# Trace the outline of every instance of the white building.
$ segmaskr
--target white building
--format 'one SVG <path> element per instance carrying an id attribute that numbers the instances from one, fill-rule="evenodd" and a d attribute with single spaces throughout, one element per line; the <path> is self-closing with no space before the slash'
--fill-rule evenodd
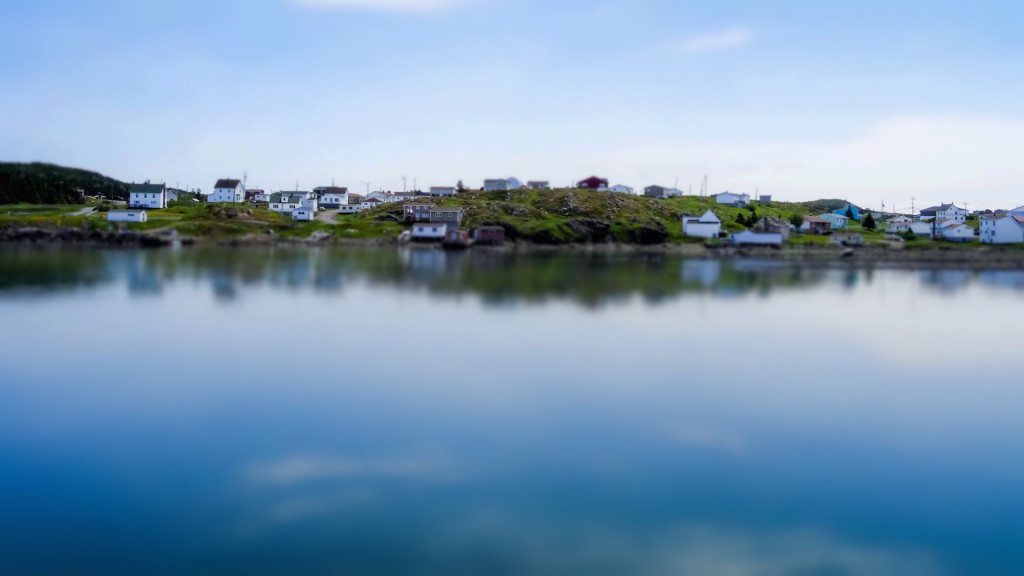
<path id="1" fill-rule="evenodd" d="M 233 179 L 220 179 L 215 183 L 214 190 L 208 197 L 208 202 L 213 203 L 242 203 L 245 199 L 245 190 L 241 180 Z"/>
<path id="2" fill-rule="evenodd" d="M 920 236 L 933 237 L 933 224 L 929 222 L 917 221 L 910 224 L 910 230 L 916 235 Z"/>
<path id="3" fill-rule="evenodd" d="M 682 221 L 683 231 L 684 235 L 688 236 L 704 238 L 718 238 L 721 231 L 721 220 L 709 209 L 704 215 L 699 217 L 693 216 L 683 216 Z"/>
<path id="4" fill-rule="evenodd" d="M 368 210 L 373 209 L 385 203 L 384 201 L 378 198 L 372 197 L 367 197 L 360 203 L 361 210 Z"/>
<path id="5" fill-rule="evenodd" d="M 760 233 L 747 230 L 733 234 L 732 239 L 734 243 L 740 246 L 770 246 L 781 247 L 783 240 L 783 235 L 780 233 Z"/>
<path id="6" fill-rule="evenodd" d="M 904 217 L 898 217 L 889 220 L 887 224 L 886 231 L 887 234 L 902 234 L 910 230 L 913 223 L 912 219 Z"/>
<path id="7" fill-rule="evenodd" d="M 955 242 L 972 242 L 975 238 L 974 229 L 967 225 L 956 221 L 946 220 L 937 224 L 937 237 L 943 240 Z"/>
<path id="8" fill-rule="evenodd" d="M 343 192 L 335 191 L 330 191 L 322 194 L 319 199 L 319 205 L 324 208 L 329 209 L 338 209 L 342 206 L 348 204 L 348 199 L 349 197 L 347 191 Z"/>
<path id="9" fill-rule="evenodd" d="M 141 184 L 131 184 L 129 188 L 129 193 L 128 208 L 162 209 L 167 207 L 167 189 L 165 184 L 152 184 L 148 182 Z"/>
<path id="10" fill-rule="evenodd" d="M 314 193 L 303 191 L 295 191 L 293 192 L 280 192 L 271 194 L 268 208 L 272 211 L 282 214 L 290 214 L 297 209 L 305 207 L 311 208 L 315 211 L 318 207 L 318 202 Z"/>
<path id="11" fill-rule="evenodd" d="M 987 218 L 983 217 L 980 221 L 980 229 L 979 234 L 981 242 L 989 244 L 1001 244 L 1024 243 L 1024 213 L 1020 216 L 989 217 Z"/>
<path id="12" fill-rule="evenodd" d="M 630 194 L 634 194 L 634 188 L 625 185 L 619 184 L 609 188 L 609 191 L 615 193 Z"/>
<path id="13" fill-rule="evenodd" d="M 939 221 L 950 221 L 960 223 L 965 223 L 969 214 L 966 209 L 957 207 L 953 204 L 943 204 L 945 205 L 930 207 L 920 211 L 920 215 L 922 219 L 933 219 Z"/>
<path id="14" fill-rule="evenodd" d="M 1018 216 L 1024 218 L 1024 206 L 1021 206 L 1009 211 L 1009 215 L 1012 216 Z"/>
<path id="15" fill-rule="evenodd" d="M 737 194 L 729 192 L 725 192 L 715 195 L 715 197 L 717 204 L 728 205 L 736 207 L 746 207 L 750 202 L 750 194 Z"/>
<path id="16" fill-rule="evenodd" d="M 293 220 L 300 221 L 311 221 L 315 220 L 317 210 L 310 205 L 304 205 L 294 209 L 291 213 Z"/>
<path id="17" fill-rule="evenodd" d="M 429 192 L 429 196 L 440 197 L 452 197 L 456 195 L 456 187 L 430 187 Z"/>
<path id="18" fill-rule="evenodd" d="M 112 210 L 107 213 L 108 222 L 129 222 L 140 223 L 147 222 L 148 216 L 145 210 Z"/>
<path id="19" fill-rule="evenodd" d="M 551 188 L 550 181 L 538 181 L 528 181 L 526 187 L 530 189 L 537 190 L 546 190 Z"/>
<path id="20" fill-rule="evenodd" d="M 445 223 L 416 223 L 411 230 L 411 236 L 413 240 L 443 240 L 449 226 Z"/>
<path id="21" fill-rule="evenodd" d="M 338 214 L 356 214 L 362 211 L 362 204 L 347 204 L 345 205 L 341 205 L 338 209 Z"/>

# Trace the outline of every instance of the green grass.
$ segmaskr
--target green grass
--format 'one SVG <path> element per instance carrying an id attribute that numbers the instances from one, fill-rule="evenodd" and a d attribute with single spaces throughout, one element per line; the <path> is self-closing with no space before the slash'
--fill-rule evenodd
<path id="1" fill-rule="evenodd" d="M 75 212 L 87 207 L 87 205 L 79 204 L 40 204 L 19 203 L 15 204 L 4 204 L 0 205 L 0 216 L 57 216 Z"/>
<path id="2" fill-rule="evenodd" d="M 464 229 L 486 224 L 504 226 L 509 237 L 545 244 L 592 242 L 653 243 L 703 243 L 702 239 L 683 237 L 680 218 L 685 214 L 700 215 L 710 209 L 723 221 L 723 229 L 730 233 L 742 229 L 736 218 L 773 216 L 788 221 L 793 217 L 819 214 L 828 202 L 752 204 L 752 209 L 717 205 L 711 197 L 679 197 L 665 200 L 585 190 L 520 190 L 504 192 L 468 192 L 456 198 L 418 200 L 444 206 L 460 206 L 465 210 Z M 71 217 L 66 215 L 81 209 L 82 205 L 48 205 L 16 204 L 0 205 L 0 222 L 43 227 L 86 227 L 94 229 L 124 228 L 141 231 L 176 230 L 180 235 L 215 239 L 272 233 L 277 238 L 304 239 L 317 232 L 324 232 L 341 239 L 394 239 L 407 227 L 402 223 L 403 207 L 399 204 L 384 205 L 358 214 L 338 215 L 335 222 L 298 222 L 258 206 L 198 203 L 178 205 L 165 209 L 149 211 L 147 223 L 113 224 L 106 221 L 106 213 L 97 212 L 85 217 Z M 908 249 L 942 248 L 954 250 L 977 246 L 978 242 L 962 244 L 916 239 L 903 244 Z M 861 234 L 869 245 L 887 245 L 883 224 L 875 231 L 863 230 L 859 223 L 851 223 L 848 232 Z M 797 246 L 820 246 L 829 244 L 831 237 L 793 234 L 788 243 Z"/>

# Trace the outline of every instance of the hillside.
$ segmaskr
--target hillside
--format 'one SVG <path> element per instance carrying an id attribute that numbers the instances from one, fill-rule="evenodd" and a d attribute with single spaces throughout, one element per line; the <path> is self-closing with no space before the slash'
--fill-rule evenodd
<path id="1" fill-rule="evenodd" d="M 97 196 L 122 200 L 127 198 L 127 185 L 121 182 L 94 172 L 42 163 L 0 163 L 0 204 L 30 203 L 35 204 L 79 204 L 84 202 L 84 196 Z"/>
<path id="2" fill-rule="evenodd" d="M 720 206 L 711 197 L 683 197 L 664 200 L 629 195 L 574 189 L 553 190 L 519 190 L 503 192 L 468 192 L 456 198 L 434 203 L 462 206 L 466 213 L 463 227 L 470 228 L 480 225 L 499 225 L 505 228 L 509 237 L 541 244 L 555 244 L 612 241 L 637 244 L 652 244 L 683 241 L 680 217 L 685 214 L 699 215 L 710 209 L 718 215 L 727 230 L 743 229 L 736 218 L 775 216 L 788 220 L 795 215 L 805 216 L 817 213 L 818 203 L 788 203 L 780 202 L 743 208 Z M 357 216 L 342 216 L 348 218 L 401 221 L 403 208 L 397 205 L 385 205 Z"/>

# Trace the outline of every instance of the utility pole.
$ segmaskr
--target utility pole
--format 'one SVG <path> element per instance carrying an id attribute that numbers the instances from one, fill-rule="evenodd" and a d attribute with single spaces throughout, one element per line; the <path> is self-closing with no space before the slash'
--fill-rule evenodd
<path id="1" fill-rule="evenodd" d="M 403 193 L 407 192 L 407 180 L 406 176 L 402 176 L 403 184 Z"/>

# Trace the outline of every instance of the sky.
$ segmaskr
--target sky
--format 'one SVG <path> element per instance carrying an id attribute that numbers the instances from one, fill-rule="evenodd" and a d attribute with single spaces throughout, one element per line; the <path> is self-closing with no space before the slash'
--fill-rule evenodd
<path id="1" fill-rule="evenodd" d="M 125 181 L 152 180 L 209 192 L 216 178 L 248 176 L 247 185 L 274 191 L 331 184 L 396 190 L 437 185 L 480 186 L 484 178 L 514 177 L 566 185 L 593 174 L 637 188 L 656 183 L 697 191 L 706 173 L 710 191 L 759 192 L 785 201 L 843 197 L 865 207 L 902 210 L 950 200 L 976 208 L 1024 205 L 1024 4 L 1014 1 L 885 0 L 834 1 L 760 0 L 243 0 L 4 0 L 0 32 L 0 161 L 44 161 L 96 170 Z"/>

